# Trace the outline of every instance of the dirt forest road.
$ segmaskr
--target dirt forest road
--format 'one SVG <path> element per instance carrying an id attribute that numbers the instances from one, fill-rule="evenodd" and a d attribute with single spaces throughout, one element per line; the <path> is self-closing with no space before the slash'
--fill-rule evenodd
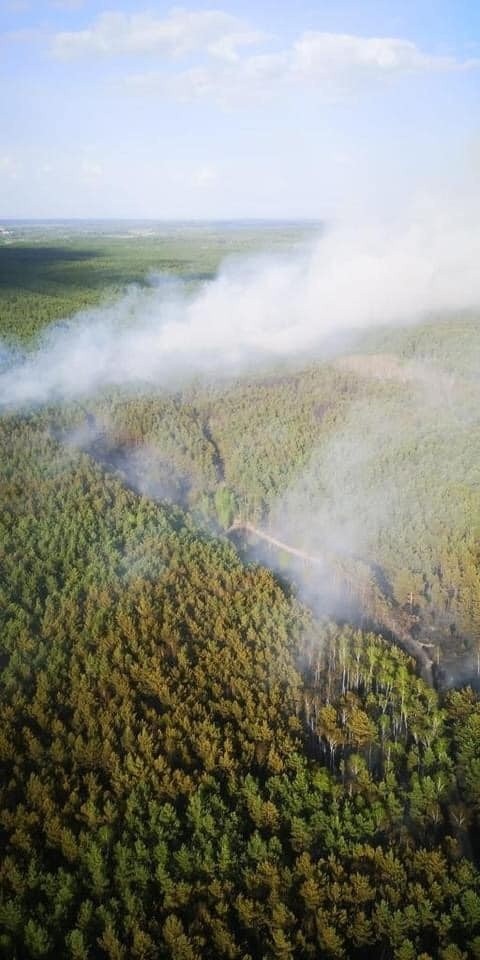
<path id="1" fill-rule="evenodd" d="M 235 521 L 227 532 L 229 534 L 236 531 L 245 531 L 277 548 L 288 554 L 301 559 L 309 563 L 321 566 L 325 564 L 325 557 L 322 558 L 318 556 L 312 555 L 301 549 L 292 546 L 274 537 L 248 522 Z"/>

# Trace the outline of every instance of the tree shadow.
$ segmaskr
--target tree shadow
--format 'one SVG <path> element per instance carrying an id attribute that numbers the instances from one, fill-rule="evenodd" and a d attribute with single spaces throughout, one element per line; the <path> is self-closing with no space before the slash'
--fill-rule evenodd
<path id="1" fill-rule="evenodd" d="M 149 275 L 155 272 L 176 277 L 189 283 L 205 282 L 215 277 L 215 270 L 198 270 L 198 265 L 189 258 L 172 256 L 171 251 L 153 250 L 149 253 L 142 251 L 142 255 L 133 247 L 129 250 L 119 250 L 100 247 L 73 248 L 68 246 L 30 245 L 14 246 L 0 245 L 0 293 L 66 294 L 72 291 L 97 291 L 104 288 L 123 288 L 129 284 L 136 283 L 142 285 L 149 283 Z"/>
<path id="2" fill-rule="evenodd" d="M 3 290 L 31 290 L 37 287 L 43 289 L 46 283 L 65 283 L 66 278 L 65 271 L 75 265 L 90 263 L 100 256 L 100 251 L 92 249 L 73 249 L 66 247 L 34 246 L 23 246 L 0 246 L 0 285 Z"/>

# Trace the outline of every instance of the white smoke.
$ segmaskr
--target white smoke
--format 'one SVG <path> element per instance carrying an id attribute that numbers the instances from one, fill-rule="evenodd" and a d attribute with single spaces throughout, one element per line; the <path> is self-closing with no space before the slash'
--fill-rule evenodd
<path id="1" fill-rule="evenodd" d="M 50 330 L 39 349 L 20 361 L 14 359 L 0 375 L 0 406 L 20 406 L 67 399 L 94 392 L 106 386 L 144 384 L 155 386 L 169 385 L 177 377 L 193 374 L 225 374 L 242 372 L 257 362 L 321 352 L 335 338 L 369 326 L 415 321 L 430 313 L 477 308 L 480 304 L 480 218 L 462 208 L 445 211 L 433 205 L 387 225 L 337 226 L 320 237 L 309 249 L 279 258 L 259 258 L 226 263 L 216 279 L 206 283 L 193 295 L 156 284 L 145 290 L 131 289 L 122 301 L 107 308 L 88 311 L 67 327 Z"/>

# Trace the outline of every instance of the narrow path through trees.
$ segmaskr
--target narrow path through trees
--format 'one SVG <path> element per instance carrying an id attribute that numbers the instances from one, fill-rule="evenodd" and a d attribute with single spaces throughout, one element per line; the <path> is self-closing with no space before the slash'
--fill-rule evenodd
<path id="1" fill-rule="evenodd" d="M 310 554 L 303 549 L 294 547 L 272 536 L 266 532 L 256 527 L 249 522 L 235 521 L 227 531 L 228 534 L 237 531 L 243 530 L 279 549 L 288 554 L 304 560 L 309 563 L 317 565 L 324 565 L 325 561 L 325 556 L 321 557 Z"/>

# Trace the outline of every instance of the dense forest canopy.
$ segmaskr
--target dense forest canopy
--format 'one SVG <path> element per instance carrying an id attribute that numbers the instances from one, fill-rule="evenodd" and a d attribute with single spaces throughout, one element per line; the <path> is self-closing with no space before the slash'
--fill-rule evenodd
<path id="1" fill-rule="evenodd" d="M 0 419 L 0 845 L 0 952 L 7 958 L 217 960 L 305 960 L 318 957 L 369 960 L 474 960 L 480 956 L 480 701 L 475 690 L 480 629 L 479 533 L 480 527 L 478 324 L 475 316 L 429 318 L 414 327 L 361 334 L 338 354 L 229 379 L 183 381 L 174 389 L 118 389 L 34 409 L 5 410 Z M 34 349 L 41 330 L 59 321 L 82 323 L 77 311 L 119 295 L 130 282 L 143 284 L 152 270 L 170 270 L 196 283 L 228 253 L 304 242 L 306 234 L 296 226 L 162 228 L 126 225 L 108 238 L 105 227 L 15 226 L 0 244 L 0 330 L 4 343 L 18 351 Z M 322 566 L 299 563 L 241 530 L 229 532 L 236 521 L 273 534 L 322 558 Z M 436 665 L 428 684 L 408 650 L 410 637 Z"/>
<path id="2" fill-rule="evenodd" d="M 96 306 L 122 294 L 128 284 L 146 285 L 152 272 L 177 277 L 192 283 L 212 277 L 223 258 L 264 250 L 281 250 L 308 239 L 318 227 L 286 223 L 281 225 L 245 223 L 242 227 L 217 224 L 154 225 L 150 222 L 111 222 L 87 224 L 80 221 L 71 223 L 9 223 L 0 236 L 0 336 L 10 341 L 29 342 L 51 324 L 65 319 L 75 313 Z"/>

